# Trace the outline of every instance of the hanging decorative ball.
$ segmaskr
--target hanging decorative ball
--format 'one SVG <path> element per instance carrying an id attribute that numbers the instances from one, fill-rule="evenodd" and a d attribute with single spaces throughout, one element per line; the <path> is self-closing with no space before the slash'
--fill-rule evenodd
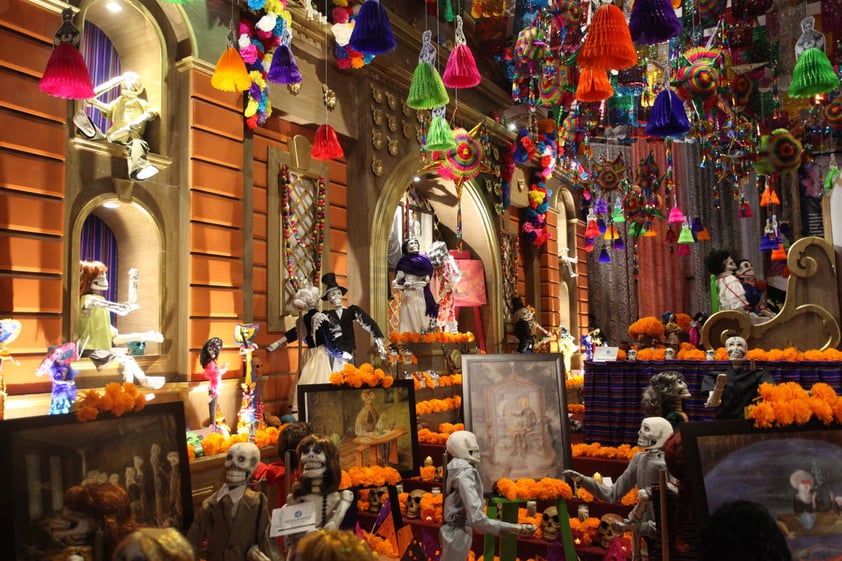
<path id="1" fill-rule="evenodd" d="M 481 146 L 477 140 L 463 128 L 457 128 L 453 130 L 456 146 L 454 149 L 448 150 L 442 162 L 442 166 L 452 175 L 455 180 L 469 180 L 479 175 L 482 155 L 483 151 Z"/>
<path id="2" fill-rule="evenodd" d="M 838 96 L 830 102 L 824 109 L 824 115 L 827 125 L 832 129 L 836 131 L 842 130 L 842 96 Z"/>
<path id="3" fill-rule="evenodd" d="M 768 137 L 764 137 L 764 141 L 761 144 L 761 149 L 765 148 L 767 161 L 776 171 L 783 172 L 788 172 L 795 171 L 799 167 L 801 162 L 802 148 L 801 143 L 786 129 L 775 129 Z"/>

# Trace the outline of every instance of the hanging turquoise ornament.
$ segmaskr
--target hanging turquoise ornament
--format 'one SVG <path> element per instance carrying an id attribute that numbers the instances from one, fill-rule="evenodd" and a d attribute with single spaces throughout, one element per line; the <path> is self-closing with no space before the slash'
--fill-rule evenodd
<path id="1" fill-rule="evenodd" d="M 449 102 L 449 97 L 439 74 L 434 65 L 437 50 L 431 43 L 432 33 L 429 29 L 422 34 L 422 44 L 419 54 L 418 64 L 413 74 L 407 99 L 407 106 L 415 110 L 430 109 L 441 106 L 446 106 Z"/>

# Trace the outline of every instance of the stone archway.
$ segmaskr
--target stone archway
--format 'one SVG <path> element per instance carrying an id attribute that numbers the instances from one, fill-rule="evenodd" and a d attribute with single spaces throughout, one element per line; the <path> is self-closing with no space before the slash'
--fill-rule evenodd
<path id="1" fill-rule="evenodd" d="M 482 260 L 485 272 L 487 303 L 481 310 L 483 329 L 489 352 L 499 352 L 503 338 L 501 261 L 497 219 L 478 186 L 473 182 L 466 182 L 463 188 L 462 199 L 463 237 L 465 246 L 471 249 L 473 257 Z M 394 213 L 401 198 L 417 173 L 419 159 L 414 154 L 402 159 L 385 179 L 382 190 L 375 206 L 369 247 L 370 263 L 371 293 L 379 295 L 386 294 L 388 290 L 388 274 L 387 253 L 390 230 Z M 426 181 L 436 194 L 430 201 L 440 222 L 456 232 L 456 190 L 453 182 L 436 177 Z M 380 325 L 387 325 L 387 303 L 383 297 L 371 300 L 371 314 Z"/>

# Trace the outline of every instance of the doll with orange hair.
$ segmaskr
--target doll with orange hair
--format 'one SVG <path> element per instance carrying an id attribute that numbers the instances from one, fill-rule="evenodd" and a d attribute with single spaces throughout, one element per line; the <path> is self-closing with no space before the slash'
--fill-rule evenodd
<path id="1" fill-rule="evenodd" d="M 101 294 L 110 288 L 107 277 L 107 265 L 98 261 L 80 261 L 80 304 L 79 327 L 79 345 L 81 357 L 89 357 L 99 370 L 113 362 L 119 362 L 125 382 L 137 382 L 141 385 L 158 389 L 163 386 L 166 378 L 147 376 L 129 353 L 127 348 L 118 348 L 113 345 L 134 341 L 146 341 L 163 342 L 163 335 L 155 330 L 139 333 L 120 334 L 111 323 L 110 312 L 123 316 L 139 308 L 136 299 L 137 270 L 132 269 L 129 273 L 132 284 L 129 291 L 129 302 L 121 303 L 109 301 Z"/>

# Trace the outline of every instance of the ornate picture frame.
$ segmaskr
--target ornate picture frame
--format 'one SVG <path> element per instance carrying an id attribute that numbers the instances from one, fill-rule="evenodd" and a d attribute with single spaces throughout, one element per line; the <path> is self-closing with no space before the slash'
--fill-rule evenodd
<path id="1" fill-rule="evenodd" d="M 563 357 L 559 354 L 491 354 L 491 355 L 462 355 L 464 427 L 476 434 L 482 459 L 478 466 L 485 490 L 490 490 L 494 482 L 501 478 L 551 478 L 562 479 L 562 471 L 572 465 L 572 458 Z"/>
<path id="2" fill-rule="evenodd" d="M 687 487 L 691 488 L 699 526 L 703 525 L 716 508 L 727 501 L 748 500 L 762 504 L 771 512 L 787 535 L 787 542 L 794 559 L 829 559 L 842 555 L 842 536 L 839 532 L 842 516 L 842 429 L 818 423 L 788 428 L 756 429 L 749 420 L 682 423 L 680 428 L 688 476 Z M 817 499 L 806 508 L 799 508 L 798 484 L 806 484 Z"/>
<path id="3" fill-rule="evenodd" d="M 331 438 L 339 448 L 342 469 L 377 465 L 394 467 L 404 477 L 416 476 L 419 472 L 417 426 L 414 387 L 412 380 L 395 380 L 388 389 L 381 386 L 359 388 L 329 384 L 302 385 L 298 387 L 298 404 L 299 418 L 312 424 L 317 434 Z"/>
<path id="4" fill-rule="evenodd" d="M 0 509 L 0 558 L 24 561 L 55 558 L 66 546 L 51 535 L 50 526 L 62 513 L 66 491 L 93 482 L 115 482 L 126 490 L 137 522 L 144 526 L 173 527 L 186 532 L 192 521 L 193 509 L 183 406 L 181 402 L 148 404 L 143 410 L 118 417 L 110 416 L 80 423 L 73 414 L 14 419 L 0 422 L 0 480 L 4 489 L 3 494 L 14 508 Z M 128 484 L 126 475 L 129 469 L 134 470 Z"/>

